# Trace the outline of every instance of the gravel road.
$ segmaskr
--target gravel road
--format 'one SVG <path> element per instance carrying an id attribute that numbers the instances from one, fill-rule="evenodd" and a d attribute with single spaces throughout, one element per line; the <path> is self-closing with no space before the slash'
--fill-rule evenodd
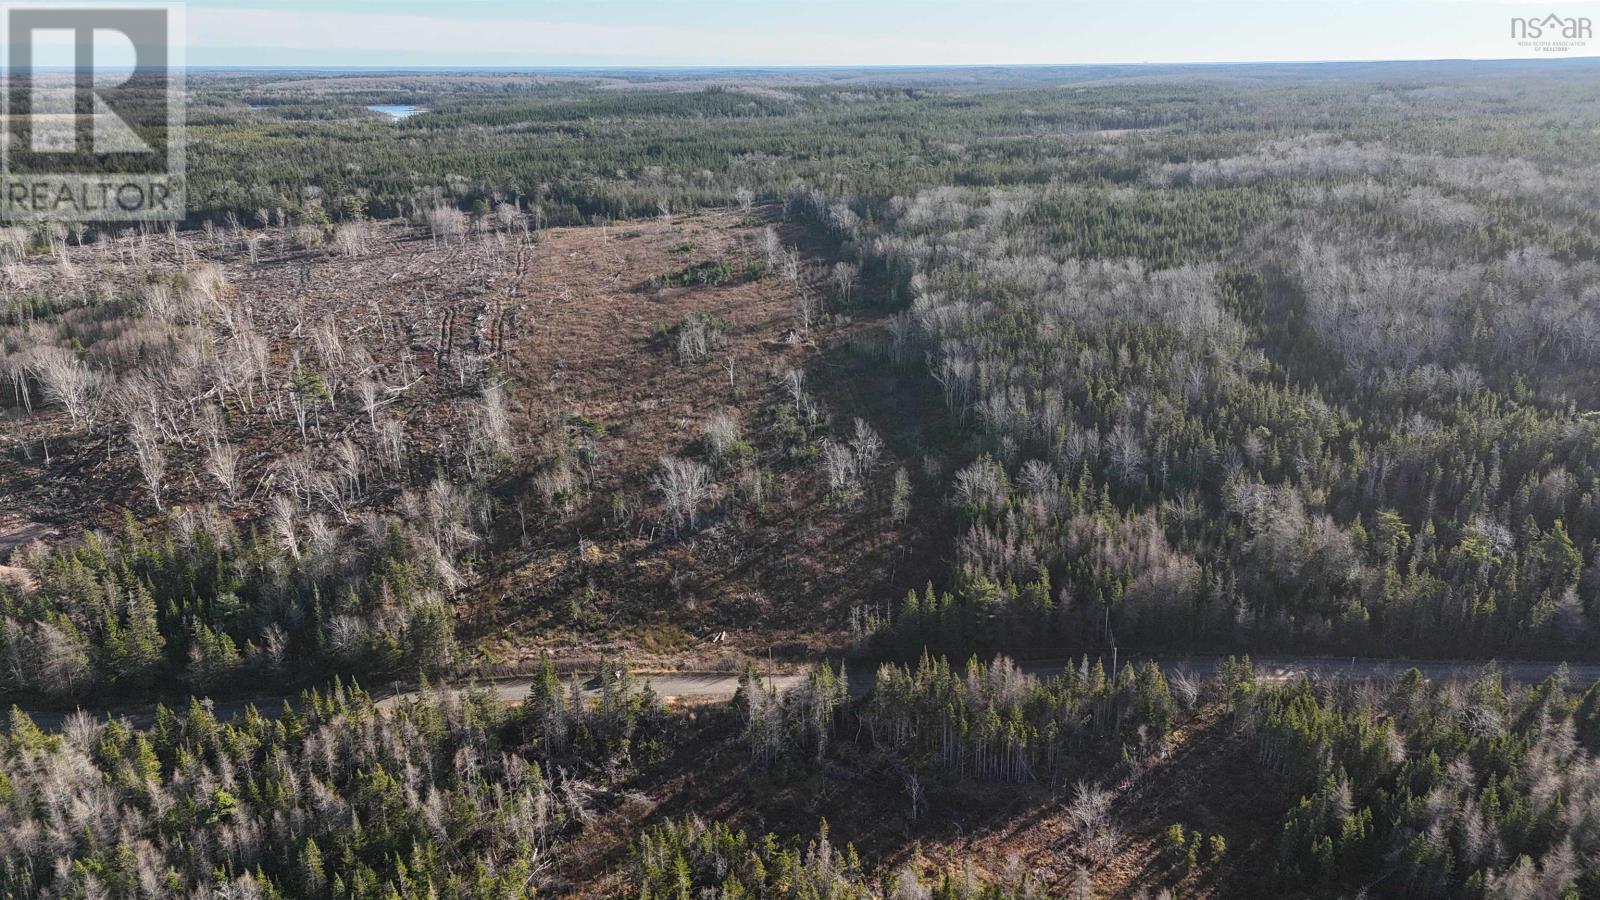
<path id="1" fill-rule="evenodd" d="M 1309 675 L 1324 678 L 1388 679 L 1415 667 L 1431 681 L 1472 680 L 1483 670 L 1483 661 L 1302 657 L 1253 657 L 1258 677 L 1278 681 Z M 740 676 L 732 673 L 675 673 L 639 674 L 661 698 L 679 703 L 724 701 L 734 696 Z M 1540 681 L 1556 670 L 1557 662 L 1518 660 L 1498 663 L 1504 675 L 1514 682 Z M 271 694 L 248 699 L 231 700 L 214 707 L 219 717 L 230 718 L 242 713 L 250 702 L 269 715 L 294 695 Z M 1201 676 L 1212 674 L 1225 657 L 1222 656 L 1157 657 L 1169 672 L 1182 669 Z M 110 709 L 85 708 L 100 719 L 114 713 L 138 725 L 147 725 L 153 720 L 154 706 L 133 706 Z M 533 679 L 527 676 L 493 680 L 492 685 L 507 702 L 518 702 L 526 696 Z M 1044 678 L 1061 672 L 1069 665 L 1076 665 L 1076 659 L 1027 660 L 1018 665 L 1027 672 Z M 1570 664 L 1569 673 L 1573 685 L 1588 685 L 1600 679 L 1600 663 Z M 860 696 L 870 689 L 874 667 L 858 666 L 849 672 L 851 693 Z M 28 709 L 40 727 L 57 728 L 70 712 L 59 709 Z M 804 674 L 773 675 L 770 680 L 780 691 L 804 681 Z M 379 700 L 380 707 L 391 708 L 414 692 L 390 693 Z M 584 692 L 592 696 L 599 694 L 598 677 L 590 676 L 584 683 Z M 1143 661 L 1143 656 L 1122 656 L 1122 660 Z"/>

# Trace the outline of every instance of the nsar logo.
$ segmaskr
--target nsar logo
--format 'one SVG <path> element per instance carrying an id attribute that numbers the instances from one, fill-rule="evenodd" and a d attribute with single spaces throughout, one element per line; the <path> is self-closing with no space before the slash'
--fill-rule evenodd
<path id="1" fill-rule="evenodd" d="M 1522 47 L 1541 52 L 1567 52 L 1584 47 L 1593 34 L 1592 20 L 1587 17 L 1563 17 L 1553 13 L 1543 17 L 1514 17 L 1510 20 L 1511 36 Z"/>

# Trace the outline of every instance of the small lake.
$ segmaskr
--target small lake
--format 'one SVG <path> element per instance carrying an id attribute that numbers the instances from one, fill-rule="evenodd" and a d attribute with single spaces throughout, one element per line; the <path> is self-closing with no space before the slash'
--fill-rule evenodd
<path id="1" fill-rule="evenodd" d="M 367 105 L 366 109 L 389 116 L 393 120 L 402 120 L 427 111 L 427 109 L 410 105 L 379 105 Z"/>

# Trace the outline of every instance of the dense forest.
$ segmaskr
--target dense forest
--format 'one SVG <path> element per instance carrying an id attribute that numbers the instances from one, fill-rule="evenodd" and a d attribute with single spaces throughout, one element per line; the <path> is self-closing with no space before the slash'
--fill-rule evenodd
<path id="1" fill-rule="evenodd" d="M 189 81 L 188 219 L 172 228 L 5 227 L 0 238 L 0 690 L 15 706 L 0 746 L 0 894 L 19 897 L 881 897 L 1205 896 L 1600 897 L 1600 693 L 1554 664 L 1600 662 L 1600 66 L 1567 62 L 780 72 L 375 74 L 197 71 Z M 1317 678 L 1257 672 L 1245 653 L 1545 661 L 1542 683 L 1486 666 L 1476 680 Z M 745 674 L 707 704 L 658 695 L 649 676 L 679 670 Z M 367 107 L 388 102 L 424 110 L 397 122 Z M 1186 653 L 1214 661 L 1203 674 L 1172 662 Z"/>
<path id="2" fill-rule="evenodd" d="M 1291 893 L 1380 886 L 1406 897 L 1578 897 L 1600 890 L 1600 784 L 1593 773 L 1600 744 L 1600 685 L 1574 692 L 1563 674 L 1509 693 L 1492 666 L 1474 683 L 1430 687 L 1415 670 L 1391 682 L 1263 684 L 1247 660 L 1230 660 L 1216 678 L 1169 681 L 1155 665 L 1126 666 L 1112 676 L 1090 659 L 1046 681 L 1021 673 L 1004 658 L 957 672 L 943 659 L 925 658 L 914 668 L 884 667 L 871 694 L 852 700 L 828 666 L 780 695 L 749 675 L 731 705 L 699 724 L 672 719 L 623 666 L 591 705 L 547 665 L 523 702 L 508 707 L 491 691 L 433 694 L 384 708 L 354 685 L 307 693 L 269 719 L 254 709 L 222 722 L 197 700 L 182 714 L 160 706 L 148 728 L 76 714 L 52 735 L 13 709 L 0 767 L 0 816 L 6 821 L 2 881 L 14 896 L 523 897 L 539 882 L 560 888 L 558 857 L 636 787 L 686 729 L 722 730 L 747 749 L 751 777 L 799 783 L 818 770 L 869 767 L 906 784 L 902 803 L 879 816 L 914 822 L 963 783 L 1048 785 L 1073 831 L 1075 874 L 1053 887 L 1024 870 L 986 879 L 967 869 L 927 879 L 913 867 L 875 873 L 823 821 L 818 836 L 793 842 L 691 817 L 664 821 L 638 834 L 618 883 L 627 896 L 682 897 L 710 888 L 719 896 L 1011 898 L 1094 894 L 1090 867 L 1109 860 L 1125 837 L 1107 778 L 1154 763 L 1174 728 L 1202 716 L 1220 716 L 1288 811 L 1277 838 L 1247 849 L 1262 856 L 1260 890 Z M 1174 881 L 1230 858 L 1230 836 L 1177 822 L 1163 829 L 1151 863 L 1157 881 Z"/>

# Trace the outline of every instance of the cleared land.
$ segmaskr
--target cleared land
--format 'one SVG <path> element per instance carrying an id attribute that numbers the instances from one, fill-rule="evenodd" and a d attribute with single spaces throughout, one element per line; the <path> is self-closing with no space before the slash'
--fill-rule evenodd
<path id="1" fill-rule="evenodd" d="M 798 226 L 771 225 L 779 245 L 796 249 L 798 279 L 762 270 L 767 216 L 727 212 L 599 226 L 435 237 L 398 224 L 370 223 L 351 247 L 311 246 L 289 229 L 136 237 L 37 256 L 8 273 L 15 290 L 54 284 L 86 299 L 62 313 L 62 331 L 87 345 L 87 356 L 126 373 L 182 341 L 201 345 L 170 368 L 125 379 L 137 393 L 158 382 L 163 404 L 222 407 L 221 439 L 238 451 L 237 491 L 224 498 L 208 468 L 210 440 L 175 427 L 162 482 L 162 507 L 211 505 L 244 528 L 267 528 L 274 496 L 298 491 L 323 508 L 302 481 L 349 441 L 372 463 L 360 493 L 340 498 L 328 519 L 336 532 L 372 513 L 405 507 L 405 492 L 472 454 L 484 383 L 502 390 L 509 459 L 490 479 L 496 512 L 470 557 L 455 605 L 464 639 L 486 652 L 479 664 L 523 664 L 552 649 L 567 653 L 626 648 L 647 657 L 699 650 L 707 662 L 742 651 L 802 658 L 841 648 L 838 637 L 853 608 L 878 604 L 929 578 L 926 543 L 887 515 L 887 482 L 896 465 L 910 464 L 943 418 L 930 397 L 869 365 L 883 326 L 869 317 L 805 330 L 798 309 L 827 291 L 827 257 Z M 12 463 L 0 475 L 9 515 L 0 524 L 0 558 L 155 511 L 135 446 L 119 426 L 133 398 L 106 389 L 86 426 L 50 403 L 6 426 L 0 449 Z M 652 481 L 664 457 L 704 457 L 705 429 L 717 417 L 734 423 L 747 444 L 738 463 L 714 470 L 692 530 L 672 530 Z M 89 301 L 98 278 L 136 286 L 158 274 L 204 270 L 218 295 L 170 322 L 110 313 Z M 837 499 L 807 457 L 830 431 L 847 433 L 858 415 L 887 437 L 890 447 L 859 496 Z M 258 363 L 259 396 L 246 403 L 180 371 L 221 369 L 242 355 Z M 330 392 L 301 428 L 284 401 L 286 382 L 305 369 L 314 370 Z M 777 430 L 794 421 L 794 380 L 821 401 L 799 435 Z M 704 323 L 706 351 L 686 360 L 676 343 L 684 323 Z M 380 474 L 378 462 L 396 444 L 410 457 Z M 761 485 L 757 502 L 729 502 L 754 479 Z"/>

